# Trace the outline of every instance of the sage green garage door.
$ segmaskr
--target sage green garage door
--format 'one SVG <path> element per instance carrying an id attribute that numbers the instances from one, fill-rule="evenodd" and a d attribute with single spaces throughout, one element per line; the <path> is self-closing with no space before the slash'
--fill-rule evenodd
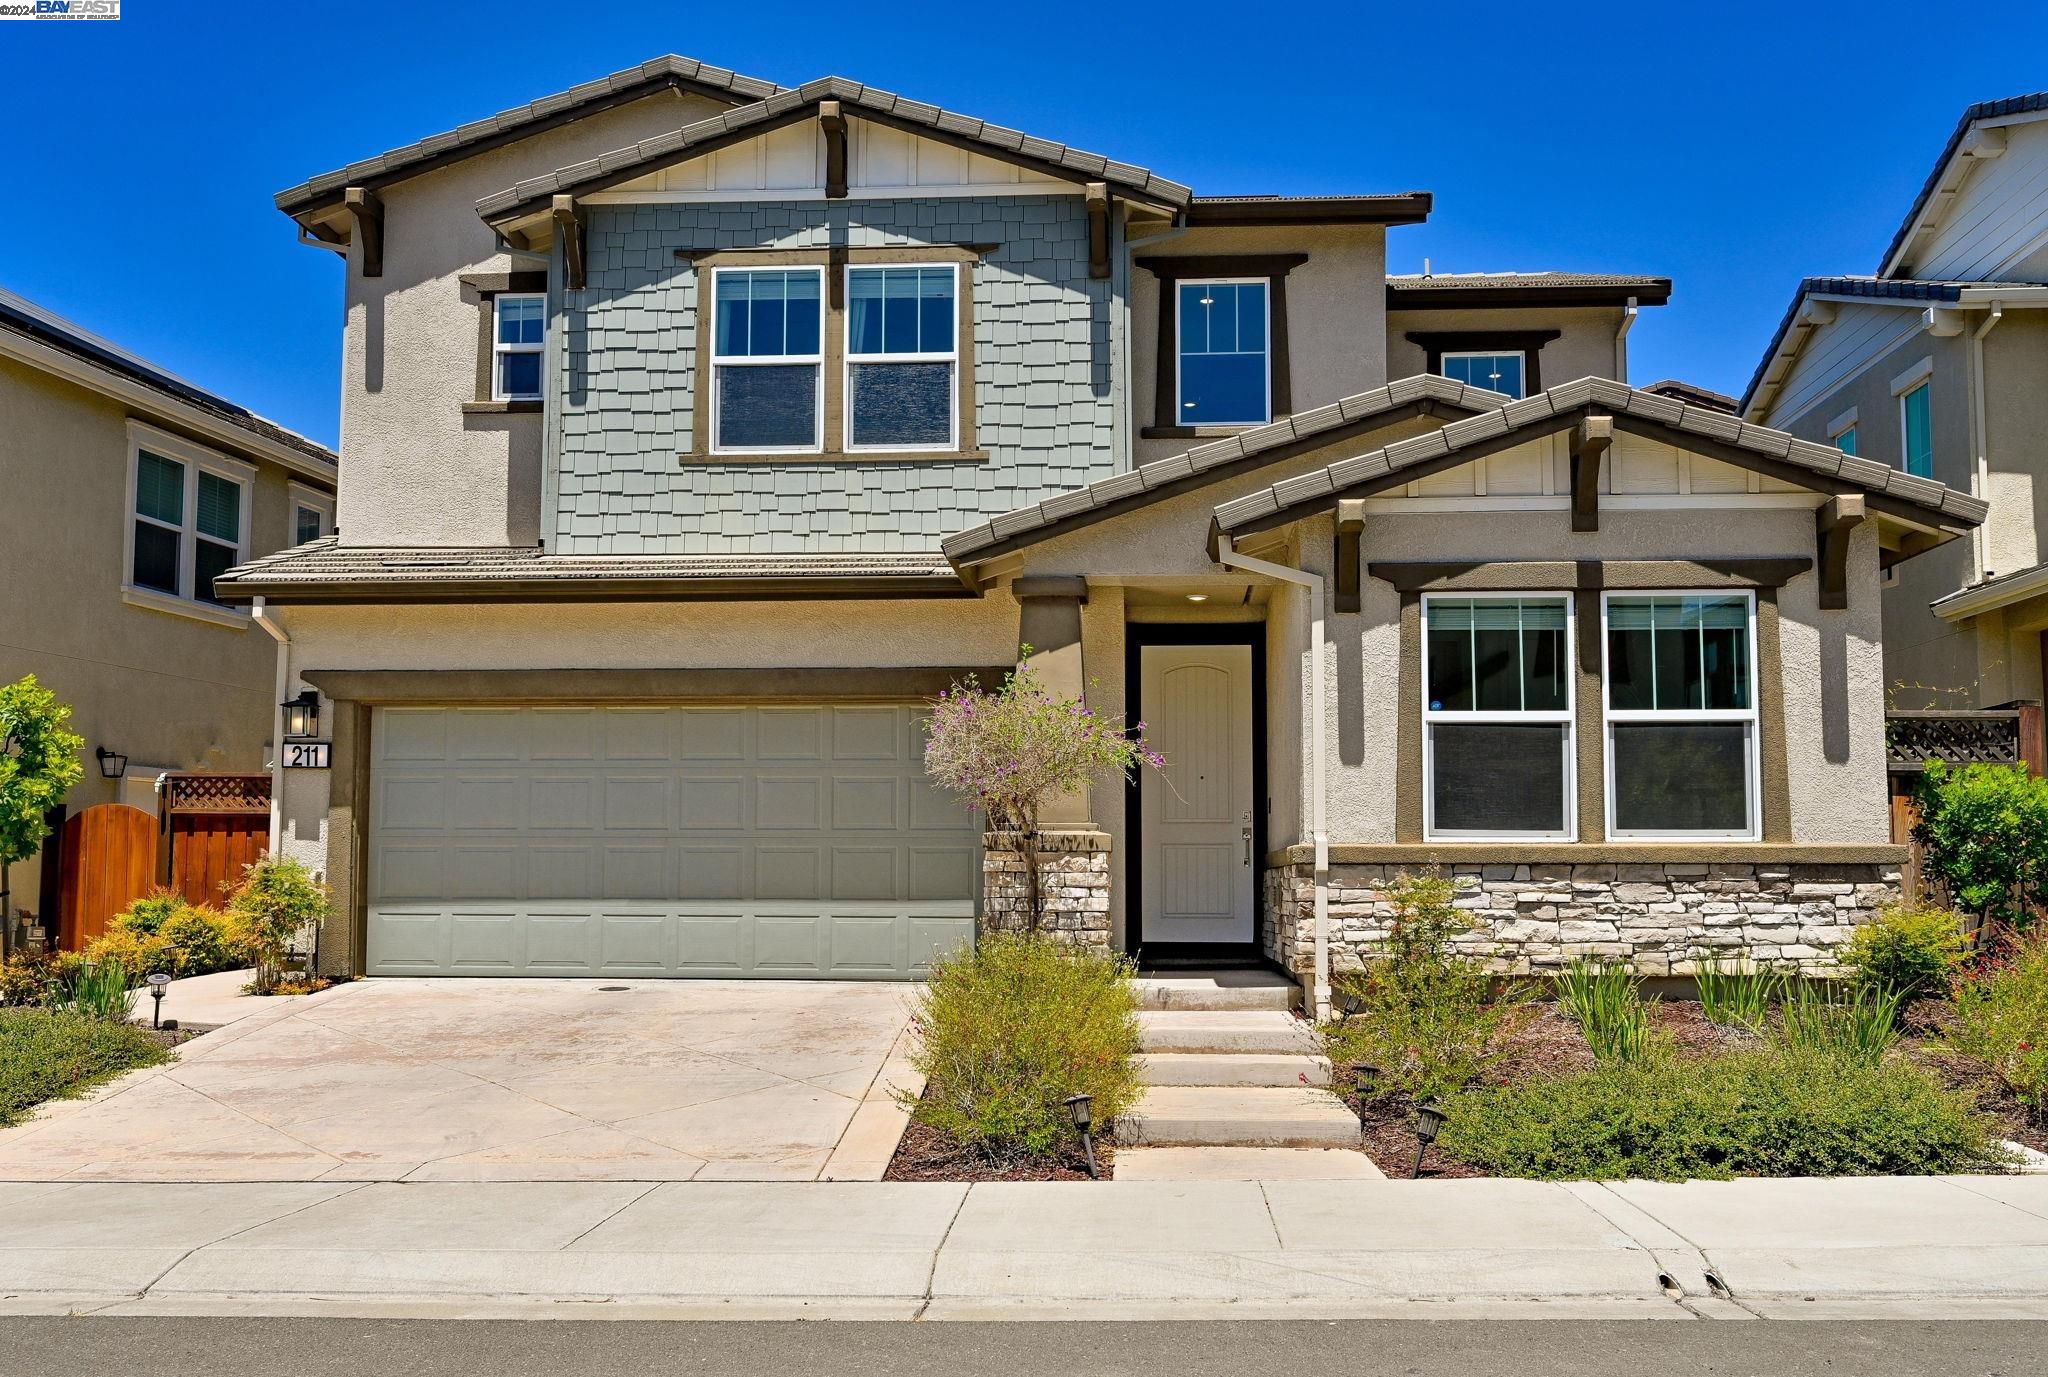
<path id="1" fill-rule="evenodd" d="M 974 818 L 924 780 L 919 708 L 890 704 L 803 704 L 770 706 L 381 708 L 373 719 L 366 968 L 375 975 L 914 978 L 939 954 L 972 939 L 978 864 Z"/>

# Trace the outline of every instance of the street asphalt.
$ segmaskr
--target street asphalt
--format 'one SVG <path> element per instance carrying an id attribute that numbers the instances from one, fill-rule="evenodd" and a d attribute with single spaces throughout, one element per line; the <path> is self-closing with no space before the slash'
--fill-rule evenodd
<path id="1" fill-rule="evenodd" d="M 0 1372 L 10 1377 L 97 1377 L 117 1372 L 209 1377 L 602 1377 L 802 1373 L 814 1377 L 1024 1373 L 1068 1377 L 1323 1372 L 1433 1377 L 1635 1377 L 1652 1370 L 1660 1377 L 1907 1377 L 2015 1377 L 2042 1372 L 2048 1323 L 2021 1321 L 1582 1322 L 1533 1320 L 1265 1321 L 1174 1323 L 678 1323 L 196 1318 L 0 1318 Z"/>

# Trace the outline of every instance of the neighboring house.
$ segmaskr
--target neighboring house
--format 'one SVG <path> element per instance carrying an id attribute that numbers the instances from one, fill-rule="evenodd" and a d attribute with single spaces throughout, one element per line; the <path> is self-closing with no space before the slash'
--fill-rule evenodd
<path id="1" fill-rule="evenodd" d="M 335 767 L 288 777 L 287 845 L 324 869 L 340 900 L 319 949 L 324 967 L 377 974 L 905 976 L 971 931 L 984 889 L 975 822 L 922 780 L 919 706 L 962 675 L 1000 676 L 1025 644 L 1047 682 L 1147 725 L 1169 768 L 1051 809 L 1054 925 L 1154 961 L 1273 959 L 1318 987 L 1380 930 L 1380 889 L 1400 869 L 1450 865 L 1472 875 L 1484 939 L 1535 965 L 1594 950 L 1667 973 L 1708 948 L 1814 963 L 1895 886 L 1901 852 L 1887 844 L 1878 597 L 1880 560 L 1968 533 L 1983 506 L 1957 492 L 1623 383 L 1631 312 L 1668 298 L 1666 279 L 1562 274 L 1387 277 L 1386 230 L 1428 214 L 1428 194 L 1209 198 L 1153 172 L 831 77 L 790 90 L 669 58 L 294 187 L 278 204 L 347 263 L 341 536 L 223 577 L 223 597 L 262 600 L 287 632 L 291 679 L 320 691 Z"/>
<path id="2" fill-rule="evenodd" d="M 213 589 L 214 576 L 237 564 L 334 533 L 335 454 L 12 294 L 0 289 L 0 552 L 4 552 L 5 601 L 0 610 L 0 683 L 32 673 L 73 708 L 72 728 L 85 739 L 85 776 L 66 800 L 70 813 L 103 802 L 129 802 L 155 813 L 155 782 L 171 770 L 259 771 L 265 768 L 277 702 L 275 645 L 243 607 L 229 604 Z M 57 842 L 11 875 L 16 907 L 54 921 Z"/>
<path id="3" fill-rule="evenodd" d="M 2048 92 L 1973 105 L 1965 111 L 1872 276 L 1814 277 L 1802 281 L 1741 402 L 1742 416 L 1989 500 L 1990 516 L 1976 534 L 1888 574 L 1884 598 L 1884 644 L 1890 706 L 1901 709 L 1994 707 L 2043 698 L 2043 636 L 2048 627 L 2048 335 L 2048 184 Z"/>
<path id="4" fill-rule="evenodd" d="M 1652 395 L 1667 397 L 1708 409 L 1735 415 L 1740 407 L 1737 398 L 1676 379 L 1664 379 L 1647 385 L 1642 389 Z"/>

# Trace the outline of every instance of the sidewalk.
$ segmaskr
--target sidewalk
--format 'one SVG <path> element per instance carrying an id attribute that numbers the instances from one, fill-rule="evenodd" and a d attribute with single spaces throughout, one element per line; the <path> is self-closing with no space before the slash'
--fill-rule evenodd
<path id="1" fill-rule="evenodd" d="M 1481 1180 L 1035 1184 L 607 1182 L 512 1183 L 0 1184 L 0 1313 L 794 1318 L 1045 1318 L 1491 1316 L 1705 1318 L 1890 1316 L 2048 1318 L 2048 1177 L 1998 1177 L 1593 1185 Z"/>

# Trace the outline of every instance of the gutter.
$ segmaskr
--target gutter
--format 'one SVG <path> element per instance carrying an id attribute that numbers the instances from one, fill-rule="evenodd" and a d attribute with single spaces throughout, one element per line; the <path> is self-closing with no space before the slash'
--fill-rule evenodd
<path id="1" fill-rule="evenodd" d="M 270 814 L 270 851 L 275 854 L 281 844 L 281 795 L 283 778 L 282 749 L 283 706 L 289 684 L 291 641 L 288 633 L 268 615 L 264 598 L 257 595 L 251 606 L 251 618 L 277 642 L 277 650 L 274 689 L 272 696 L 272 760 L 270 764 L 271 795 Z"/>
<path id="2" fill-rule="evenodd" d="M 1331 1009 L 1328 903 L 1329 879 L 1329 846 L 1326 818 L 1326 679 L 1324 661 L 1325 623 L 1325 581 L 1321 575 L 1237 553 L 1226 535 L 1219 543 L 1215 556 L 1218 563 L 1304 588 L 1308 592 L 1310 620 L 1311 734 L 1310 786 L 1311 792 L 1311 832 L 1314 848 L 1314 963 L 1312 1007 L 1318 1023 L 1329 1020 Z"/>

